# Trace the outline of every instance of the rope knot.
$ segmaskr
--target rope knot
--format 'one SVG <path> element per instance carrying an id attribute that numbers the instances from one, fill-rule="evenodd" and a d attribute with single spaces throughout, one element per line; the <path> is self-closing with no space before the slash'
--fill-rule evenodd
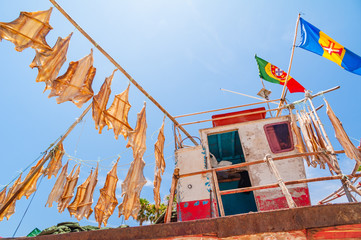
<path id="1" fill-rule="evenodd" d="M 271 158 L 273 157 L 269 154 L 266 154 L 263 160 L 266 162 L 269 161 L 270 157 Z"/>

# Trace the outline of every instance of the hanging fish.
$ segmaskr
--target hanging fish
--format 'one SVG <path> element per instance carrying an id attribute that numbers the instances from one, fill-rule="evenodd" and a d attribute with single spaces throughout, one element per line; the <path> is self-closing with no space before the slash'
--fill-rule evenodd
<path id="1" fill-rule="evenodd" d="M 126 146 L 127 148 L 132 147 L 133 151 L 133 158 L 135 159 L 139 156 L 143 156 L 144 153 L 146 149 L 146 131 L 147 125 L 146 120 L 146 116 L 145 109 L 146 105 L 144 102 L 144 105 L 140 113 L 137 114 L 137 122 L 136 127 L 133 131 L 129 132 L 129 140 Z"/>
<path id="2" fill-rule="evenodd" d="M 20 52 L 25 48 L 29 47 L 43 51 L 49 51 L 51 50 L 50 46 L 46 42 L 45 38 L 48 33 L 52 28 L 49 24 L 49 21 L 52 10 L 52 8 L 46 11 L 30 12 L 21 12 L 17 19 L 9 23 L 4 23 L 0 22 L 0 41 L 3 39 L 11 41 L 15 44 L 15 49 Z"/>
<path id="3" fill-rule="evenodd" d="M 54 96 L 58 96 L 57 101 L 58 104 L 68 101 L 71 101 L 79 108 L 92 97 L 94 93 L 91 86 L 97 69 L 93 67 L 93 50 L 91 50 L 91 53 L 87 56 L 76 62 L 70 62 L 67 72 L 53 81 L 51 93 L 49 94 L 49 98 Z"/>
<path id="4" fill-rule="evenodd" d="M 326 111 L 335 131 L 335 134 L 337 139 L 340 143 L 344 149 L 347 157 L 355 160 L 357 164 L 356 166 L 360 166 L 361 162 L 361 152 L 354 146 L 343 127 L 341 122 L 337 117 L 330 106 L 326 99 L 324 99 L 327 109 Z M 354 173 L 356 172 L 358 167 L 352 172 Z"/>
<path id="5" fill-rule="evenodd" d="M 77 212 L 76 216 L 78 220 L 82 219 L 83 217 L 89 218 L 93 211 L 91 207 L 91 206 L 93 202 L 93 195 L 96 185 L 98 181 L 98 163 L 97 166 L 94 172 L 91 176 L 89 183 L 86 188 L 84 196 L 81 200 L 77 209 Z"/>
<path id="6" fill-rule="evenodd" d="M 117 166 L 119 159 L 119 157 L 117 161 L 113 166 L 112 168 L 107 174 L 105 183 L 102 189 L 100 189 L 100 196 L 96 205 L 94 208 L 95 216 L 95 218 L 98 223 L 100 228 L 102 223 L 103 223 L 105 227 L 109 218 L 113 213 L 115 209 L 115 208 L 118 204 L 118 202 L 115 194 L 118 180 L 117 173 Z"/>
<path id="7" fill-rule="evenodd" d="M 307 153 L 306 148 L 303 140 L 302 137 L 300 129 L 297 125 L 297 121 L 295 115 L 292 113 L 290 113 L 291 119 L 291 124 L 294 134 L 295 132 L 297 143 L 296 141 L 295 147 L 298 151 L 300 153 Z M 307 163 L 308 166 L 310 166 L 310 160 L 308 156 L 303 156 L 303 158 Z"/>
<path id="8" fill-rule="evenodd" d="M 35 82 L 45 82 L 46 86 L 44 91 L 51 89 L 53 82 L 57 77 L 61 68 L 66 60 L 66 56 L 72 32 L 69 36 L 63 39 L 59 37 L 52 50 L 46 51 L 42 51 L 36 50 L 36 55 L 33 60 L 33 61 L 30 65 L 31 68 L 38 67 L 38 74 Z"/>
<path id="9" fill-rule="evenodd" d="M 36 172 L 35 172 L 38 167 L 42 162 L 44 158 L 44 157 L 38 161 L 36 165 L 32 167 L 22 183 L 21 184 L 22 190 L 18 196 L 17 199 L 20 200 L 22 196 L 24 196 L 25 195 L 27 199 L 31 196 L 30 195 L 36 191 L 36 185 L 39 178 L 42 174 L 42 171 L 43 167 L 42 167 Z M 25 182 L 27 182 L 27 184 L 22 184 Z M 35 173 L 35 175 L 32 174 Z"/>
<path id="10" fill-rule="evenodd" d="M 86 180 L 80 185 L 77 188 L 76 194 L 74 199 L 72 203 L 67 207 L 70 214 L 72 217 L 73 215 L 77 218 L 78 218 L 77 214 L 77 210 L 79 206 L 80 203 L 84 197 L 91 178 L 92 176 L 92 170 L 91 172 Z M 82 218 L 78 219 L 79 220 Z"/>
<path id="11" fill-rule="evenodd" d="M 98 131 L 99 128 L 99 134 L 101 133 L 103 128 L 106 124 L 105 115 L 106 108 L 111 92 L 111 85 L 113 78 L 114 74 L 117 69 L 115 69 L 112 74 L 112 75 L 105 79 L 104 83 L 102 85 L 100 90 L 98 94 L 93 97 L 92 108 L 92 116 L 95 122 L 95 127 Z"/>
<path id="12" fill-rule="evenodd" d="M 129 134 L 129 141 L 126 147 L 132 147 L 133 151 L 133 157 L 134 159 L 130 167 L 126 177 L 122 185 L 122 192 L 123 202 L 118 206 L 119 212 L 119 216 L 124 215 L 126 221 L 131 215 L 135 219 L 137 219 L 137 215 L 140 209 L 140 201 L 139 199 L 141 191 L 146 182 L 143 172 L 144 167 L 145 163 L 143 159 L 143 155 L 146 149 L 145 141 L 146 139 L 146 130 L 147 126 L 146 122 L 145 103 L 144 106 L 140 113 L 138 113 L 137 118 L 137 122 L 135 130 Z"/>
<path id="13" fill-rule="evenodd" d="M 48 165 L 44 171 L 44 176 L 48 176 L 48 179 L 50 179 L 53 174 L 56 178 L 56 176 L 59 170 L 61 169 L 62 165 L 62 159 L 65 152 L 62 143 L 61 143 L 54 147 L 54 148 L 50 154 L 51 154 L 51 159 L 48 164 Z"/>
<path id="14" fill-rule="evenodd" d="M 5 216 L 7 219 L 7 220 L 9 219 L 11 215 L 15 213 L 15 211 L 16 197 L 1 214 L 0 217 L 0 221 L 2 221 Z M 21 185 L 21 173 L 20 175 L 9 190 L 7 195 L 4 201 L 4 204 L 9 201 L 9 200 L 19 188 Z"/>
<path id="15" fill-rule="evenodd" d="M 73 173 L 76 167 L 76 165 L 75 165 L 72 170 L 70 174 L 66 177 L 66 181 L 62 195 L 59 199 L 58 202 L 58 210 L 61 214 L 65 209 L 67 206 L 68 208 L 69 203 L 71 200 L 74 194 L 74 190 L 76 186 L 79 176 L 80 168 L 80 164 L 73 175 Z"/>
<path id="16" fill-rule="evenodd" d="M 130 109 L 131 106 L 128 101 L 129 91 L 130 84 L 129 84 L 126 90 L 121 93 L 117 95 L 115 95 L 114 100 L 110 108 L 106 110 L 106 119 L 105 119 L 109 129 L 113 129 L 115 136 L 116 139 L 118 139 L 118 134 L 122 134 L 126 140 L 128 133 L 128 132 L 134 130 L 129 126 L 128 119 L 128 113 Z"/>
<path id="17" fill-rule="evenodd" d="M 5 203 L 6 198 L 6 194 L 7 186 L 3 187 L 5 188 L 0 192 L 0 210 Z"/>
<path id="18" fill-rule="evenodd" d="M 63 167 L 61 172 L 54 185 L 48 197 L 47 204 L 46 202 L 45 206 L 48 205 L 49 207 L 53 207 L 52 206 L 53 201 L 57 202 L 62 195 L 62 193 L 63 193 L 67 175 L 68 163 L 68 161 Z"/>
<path id="19" fill-rule="evenodd" d="M 164 131 L 164 122 L 165 118 L 164 117 L 162 125 L 159 132 L 157 141 L 154 146 L 155 158 L 155 167 L 154 188 L 153 190 L 154 194 L 155 205 L 156 209 L 158 209 L 161 201 L 160 195 L 161 175 L 163 175 L 166 165 L 165 166 L 164 153 L 164 144 L 165 140 Z"/>

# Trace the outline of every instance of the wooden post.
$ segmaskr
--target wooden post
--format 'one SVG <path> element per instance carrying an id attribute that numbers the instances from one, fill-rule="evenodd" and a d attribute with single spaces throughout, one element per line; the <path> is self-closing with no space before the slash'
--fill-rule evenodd
<path id="1" fill-rule="evenodd" d="M 216 169 L 212 167 L 210 160 L 210 156 L 208 153 L 206 156 L 207 167 L 208 173 L 209 171 L 212 175 L 212 178 L 213 188 L 215 192 L 215 196 L 213 196 L 212 190 L 210 193 L 211 203 L 210 201 L 211 207 L 211 211 L 218 212 L 217 208 L 214 208 L 213 206 L 212 199 L 215 197 L 218 208 L 219 207 L 220 213 L 222 217 L 225 216 L 223 204 L 219 188 L 219 184 L 218 182 Z M 217 215 L 213 215 L 218 217 L 218 213 L 217 212 Z"/>
<path id="2" fill-rule="evenodd" d="M 282 107 L 285 100 L 286 93 L 286 88 L 288 81 L 289 76 L 292 64 L 294 52 L 297 35 L 298 26 L 300 18 L 300 14 L 299 13 L 297 20 L 296 25 L 294 38 L 291 55 L 288 69 L 285 82 L 283 88 L 281 96 L 281 99 L 278 107 L 280 108 L 277 112 L 276 117 L 277 117 L 281 114 L 282 110 L 281 107 Z"/>
<path id="3" fill-rule="evenodd" d="M 284 182 L 281 177 L 277 168 L 274 163 L 272 158 L 271 155 L 266 155 L 264 160 L 267 164 L 271 171 L 273 173 L 277 180 L 278 184 L 286 198 L 289 208 L 292 208 L 297 207 L 297 206 L 293 200 L 291 195 L 288 190 Z"/>
<path id="4" fill-rule="evenodd" d="M 53 155 L 50 151 L 44 158 L 43 160 L 30 176 L 22 182 L 22 184 L 19 188 L 4 204 L 1 208 L 0 211 L 0 215 L 4 212 L 9 205 L 15 200 L 22 191 L 25 186 L 26 186 L 28 182 L 30 182 L 35 175 L 39 171 L 48 159 Z M 91 102 L 89 105 L 80 116 L 68 129 L 65 134 L 61 137 L 57 143 L 58 144 L 62 143 L 64 140 L 75 127 L 82 120 L 84 116 L 88 113 L 92 106 Z"/>
<path id="5" fill-rule="evenodd" d="M 173 201 L 175 194 L 176 189 L 179 177 L 179 168 L 175 168 L 174 171 L 173 175 L 171 188 L 169 198 L 168 204 L 165 217 L 165 223 L 169 223 L 171 220 L 172 211 L 173 207 Z"/>
<path id="6" fill-rule="evenodd" d="M 217 174 L 215 170 L 213 168 L 212 172 L 212 175 L 215 189 L 217 200 L 220 211 L 221 218 L 222 217 L 226 216 L 225 215 L 224 208 L 220 192 L 219 187 L 218 179 L 217 178 Z"/>
<path id="7" fill-rule="evenodd" d="M 90 37 L 72 18 L 68 15 L 64 9 L 60 7 L 58 3 L 54 0 L 49 0 L 68 20 L 71 23 L 77 28 L 79 32 L 85 36 L 106 58 L 129 79 L 130 82 L 136 87 L 152 102 L 177 126 L 181 129 L 184 134 L 197 146 L 198 144 L 182 126 L 179 126 L 179 124 L 172 115 L 169 114 L 149 93 L 130 76 L 109 54 Z"/>

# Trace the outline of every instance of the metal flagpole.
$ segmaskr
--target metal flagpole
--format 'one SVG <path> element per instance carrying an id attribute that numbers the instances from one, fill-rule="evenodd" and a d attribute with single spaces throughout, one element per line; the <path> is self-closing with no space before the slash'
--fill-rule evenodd
<path id="1" fill-rule="evenodd" d="M 136 87 L 151 101 L 181 130 L 195 145 L 199 145 L 198 144 L 188 132 L 181 126 L 179 126 L 179 124 L 173 116 L 171 115 L 146 91 L 120 66 L 110 55 L 91 38 L 73 19 L 67 14 L 65 10 L 60 7 L 58 3 L 54 0 L 49 0 L 80 32 L 81 33 L 102 53 L 110 62 L 114 64 L 116 68 L 120 70 L 129 80 L 132 84 Z"/>
<path id="2" fill-rule="evenodd" d="M 294 53 L 295 45 L 297 34 L 298 26 L 300 18 L 300 14 L 299 12 L 296 25 L 294 38 L 291 55 L 289 64 L 288 71 L 287 73 L 285 82 L 283 88 L 281 96 L 281 99 L 279 104 L 279 108 L 281 108 L 283 106 L 285 99 L 286 93 L 286 87 L 288 82 L 289 74 L 291 69 L 293 58 Z M 279 109 L 277 112 L 276 116 L 278 117 L 281 114 L 282 110 L 283 109 Z"/>

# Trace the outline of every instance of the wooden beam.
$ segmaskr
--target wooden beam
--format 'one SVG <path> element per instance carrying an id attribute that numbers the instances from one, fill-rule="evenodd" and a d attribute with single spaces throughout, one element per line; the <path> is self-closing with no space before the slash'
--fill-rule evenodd
<path id="1" fill-rule="evenodd" d="M 274 188 L 279 186 L 276 182 L 275 184 L 271 184 L 258 186 L 253 187 L 241 188 L 229 190 L 225 190 L 220 192 L 222 196 L 223 195 L 232 194 L 236 193 L 247 192 L 264 189 Z M 287 185 L 290 185 L 304 183 L 315 182 L 320 181 L 333 180 L 342 179 L 343 175 L 334 175 L 336 176 L 323 177 L 313 178 L 296 180 L 292 181 L 288 181 L 284 182 L 286 186 Z M 361 173 L 353 175 L 347 175 L 348 178 L 359 177 L 361 177 Z"/>
<path id="2" fill-rule="evenodd" d="M 226 166 L 222 167 L 214 168 L 215 171 L 222 171 L 230 169 L 239 168 L 257 164 L 264 163 L 264 160 L 257 160 L 255 161 L 242 163 Z M 284 156 L 276 157 L 273 158 L 274 161 L 282 160 L 292 158 L 306 156 L 310 156 L 325 153 L 323 152 L 313 152 L 311 153 L 300 153 L 289 155 Z M 180 178 L 185 177 L 201 174 L 207 173 L 212 171 L 212 169 L 208 169 L 204 170 L 191 173 L 183 174 L 182 174 L 179 176 Z M 336 151 L 333 153 L 337 154 L 340 154 L 346 152 L 343 150 L 339 150 L 341 151 Z M 361 149 L 359 150 L 360 152 L 361 150 Z"/>
<path id="3" fill-rule="evenodd" d="M 187 114 L 176 116 L 173 118 L 178 118 L 191 116 L 196 115 L 208 113 L 219 111 L 227 110 L 232 109 L 238 108 L 245 107 L 267 103 L 278 101 L 281 99 L 274 99 L 276 100 L 271 100 L 255 103 L 241 105 L 230 107 L 217 109 L 205 111 L 193 113 Z"/>
<path id="4" fill-rule="evenodd" d="M 293 200 L 292 197 L 287 188 L 277 168 L 274 163 L 272 158 L 271 155 L 266 155 L 265 160 L 268 166 L 273 174 L 276 178 L 279 186 L 281 189 L 281 190 L 285 197 L 288 204 L 289 208 L 293 208 L 298 206 L 296 204 Z"/>

